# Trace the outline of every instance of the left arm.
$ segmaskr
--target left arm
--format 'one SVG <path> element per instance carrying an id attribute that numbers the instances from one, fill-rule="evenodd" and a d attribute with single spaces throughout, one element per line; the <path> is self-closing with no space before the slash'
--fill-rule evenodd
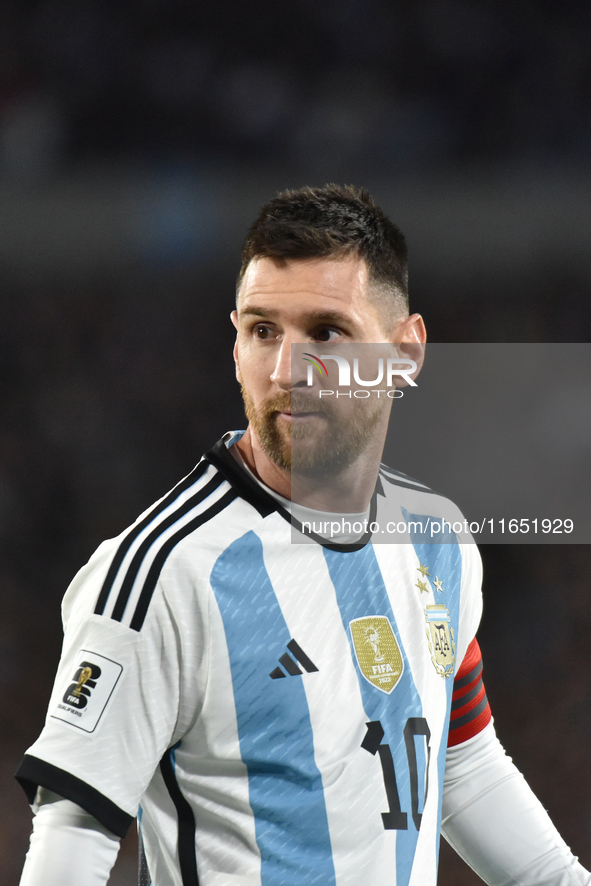
<path id="1" fill-rule="evenodd" d="M 442 821 L 442 833 L 450 844 L 489 886 L 591 886 L 591 875 L 580 864 L 560 836 L 548 815 L 502 747 L 491 723 L 475 737 L 448 750 L 445 773 Z"/>
<path id="2" fill-rule="evenodd" d="M 582 867 L 561 838 L 546 812 L 504 750 L 495 733 L 482 679 L 482 661 L 477 641 L 473 639 L 455 679 L 443 794 L 442 833 L 455 850 L 489 886 L 591 886 L 591 875 Z"/>

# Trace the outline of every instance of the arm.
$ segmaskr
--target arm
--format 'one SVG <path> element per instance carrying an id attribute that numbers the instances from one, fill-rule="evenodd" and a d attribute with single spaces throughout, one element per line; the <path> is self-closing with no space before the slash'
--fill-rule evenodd
<path id="1" fill-rule="evenodd" d="M 34 829 L 19 886 L 105 886 L 119 849 L 119 838 L 76 804 L 44 789 L 39 789 L 39 807 L 34 819 Z"/>
<path id="2" fill-rule="evenodd" d="M 448 750 L 445 773 L 442 821 L 442 833 L 450 844 L 489 886 L 590 886 L 591 875 L 580 865 L 558 833 L 546 812 L 500 744 L 491 723 L 475 737 Z"/>
<path id="3" fill-rule="evenodd" d="M 542 806 L 505 752 L 496 736 L 482 678 L 482 660 L 478 643 L 474 638 L 455 677 L 443 792 L 442 833 L 459 855 L 491 886 L 589 886 L 591 876 L 583 869 L 559 835 Z"/>
<path id="4" fill-rule="evenodd" d="M 93 610 L 105 574 L 105 565 L 86 570 L 67 614 L 64 647 L 43 731 L 22 762 L 16 775 L 37 815 L 22 886 L 46 886 L 45 873 L 53 870 L 51 884 L 68 886 L 69 881 L 60 871 L 78 870 L 80 860 L 89 886 L 105 883 L 117 852 L 116 836 L 122 837 L 134 820 L 141 799 L 166 749 L 177 741 L 185 725 L 179 714 L 180 676 L 180 655 L 174 622 L 159 586 L 155 592 L 142 631 L 136 631 L 108 616 L 98 616 Z M 76 697 L 76 686 L 87 669 L 92 673 L 83 683 Z M 53 792 L 53 803 L 48 803 L 48 791 Z"/>

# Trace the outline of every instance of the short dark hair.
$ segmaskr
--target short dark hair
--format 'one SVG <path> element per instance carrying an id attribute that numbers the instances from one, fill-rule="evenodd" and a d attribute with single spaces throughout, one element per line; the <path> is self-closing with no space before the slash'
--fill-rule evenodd
<path id="1" fill-rule="evenodd" d="M 297 190 L 285 190 L 263 207 L 258 217 L 249 230 L 242 250 L 242 263 L 236 287 L 239 292 L 248 265 L 253 260 L 265 257 L 273 259 L 280 264 L 292 260 L 303 260 L 316 258 L 357 256 L 366 262 L 369 280 L 382 306 L 393 316 L 408 312 L 408 286 L 407 249 L 404 236 L 376 204 L 366 191 L 349 185 L 328 184 L 321 188 L 304 187 Z"/>

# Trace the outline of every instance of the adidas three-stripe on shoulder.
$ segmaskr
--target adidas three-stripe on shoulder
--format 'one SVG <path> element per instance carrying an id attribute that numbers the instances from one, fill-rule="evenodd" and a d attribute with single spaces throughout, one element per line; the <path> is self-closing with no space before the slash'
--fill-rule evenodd
<path id="1" fill-rule="evenodd" d="M 139 521 L 125 536 L 113 558 L 99 595 L 95 610 L 96 614 L 108 616 L 140 631 L 164 562 L 174 547 L 185 537 L 219 513 L 236 498 L 236 493 L 220 473 L 209 462 L 203 461 L 177 487 Z"/>

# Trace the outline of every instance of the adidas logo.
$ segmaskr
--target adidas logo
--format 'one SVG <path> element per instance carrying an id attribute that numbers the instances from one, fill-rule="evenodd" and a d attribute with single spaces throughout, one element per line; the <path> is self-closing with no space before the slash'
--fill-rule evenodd
<path id="1" fill-rule="evenodd" d="M 292 639 L 288 642 L 287 647 L 295 658 L 308 673 L 315 672 L 319 670 L 294 639 Z M 291 657 L 287 652 L 278 659 L 290 676 L 294 676 L 301 675 L 303 672 L 295 661 Z M 280 667 L 276 667 L 269 675 L 272 679 L 284 678 L 286 675 Z"/>

